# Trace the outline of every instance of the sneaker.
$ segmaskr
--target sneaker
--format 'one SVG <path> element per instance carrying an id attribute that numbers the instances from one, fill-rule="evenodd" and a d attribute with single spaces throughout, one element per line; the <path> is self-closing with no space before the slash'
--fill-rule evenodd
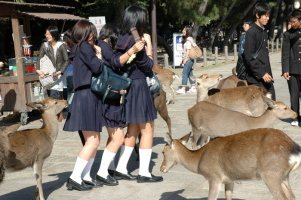
<path id="1" fill-rule="evenodd" d="M 291 124 L 293 126 L 298 126 L 299 125 L 298 121 L 292 121 Z"/>
<path id="2" fill-rule="evenodd" d="M 196 92 L 196 88 L 190 88 L 188 92 L 191 93 L 195 93 Z"/>
<path id="3" fill-rule="evenodd" d="M 185 94 L 186 93 L 185 89 L 182 89 L 182 88 L 178 90 L 177 89 L 176 93 L 181 94 Z"/>

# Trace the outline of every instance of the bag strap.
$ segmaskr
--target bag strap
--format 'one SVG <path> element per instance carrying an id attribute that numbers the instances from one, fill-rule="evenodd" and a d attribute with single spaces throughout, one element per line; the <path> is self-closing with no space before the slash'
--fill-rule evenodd
<path id="1" fill-rule="evenodd" d="M 193 45 L 191 46 L 195 46 L 195 43 L 187 38 L 187 42 L 188 41 Z"/>
<path id="2" fill-rule="evenodd" d="M 263 44 L 264 38 L 265 33 L 263 31 L 261 43 L 258 49 L 254 55 L 253 58 L 254 59 L 258 58 L 256 57 L 258 56 Z"/>

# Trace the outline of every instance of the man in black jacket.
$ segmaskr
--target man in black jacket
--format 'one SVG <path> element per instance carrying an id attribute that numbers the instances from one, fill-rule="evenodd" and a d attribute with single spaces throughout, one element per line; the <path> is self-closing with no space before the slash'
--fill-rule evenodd
<path id="1" fill-rule="evenodd" d="M 248 70 L 247 81 L 249 85 L 256 85 L 265 89 L 272 94 L 272 99 L 274 100 L 276 99 L 275 92 L 273 84 L 273 78 L 269 59 L 269 55 L 267 39 L 267 35 L 264 27 L 268 22 L 270 15 L 271 10 L 266 3 L 256 3 L 254 11 L 253 9 L 253 14 L 256 19 L 255 23 L 251 27 L 246 34 L 244 48 L 244 54 L 247 64 Z"/>
<path id="2" fill-rule="evenodd" d="M 291 126 L 299 126 L 298 118 L 300 119 L 299 111 L 300 107 L 299 100 L 300 96 L 299 92 L 301 87 L 301 47 L 301 11 L 298 9 L 292 12 L 289 17 L 289 24 L 291 24 L 291 28 L 283 34 L 282 58 L 282 75 L 287 81 L 290 94 L 291 109 L 297 113 L 299 117 L 297 118 L 292 119 Z"/>

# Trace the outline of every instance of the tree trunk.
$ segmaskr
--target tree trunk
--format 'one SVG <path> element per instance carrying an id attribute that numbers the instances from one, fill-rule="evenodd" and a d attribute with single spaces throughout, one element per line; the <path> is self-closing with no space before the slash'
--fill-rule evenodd
<path id="1" fill-rule="evenodd" d="M 223 46 L 226 46 L 227 45 L 229 40 L 231 37 L 231 36 L 235 30 L 237 26 L 241 23 L 241 21 L 249 12 L 256 2 L 258 0 L 253 0 L 243 12 L 240 19 L 237 20 L 230 29 L 224 39 Z"/>
<path id="2" fill-rule="evenodd" d="M 205 12 L 207 6 L 208 0 L 203 0 L 200 6 L 198 11 L 199 15 L 203 15 Z M 193 33 L 195 41 L 196 41 L 196 37 L 199 29 L 199 23 L 198 25 L 195 21 L 194 26 Z"/>
<path id="3" fill-rule="evenodd" d="M 279 6 L 278 19 L 278 25 L 277 34 L 275 38 L 277 39 L 278 37 L 279 41 L 282 37 L 283 32 L 286 31 L 286 27 L 284 27 L 284 21 L 286 21 L 286 19 L 284 19 L 284 13 L 286 6 L 283 0 L 282 2 Z M 286 23 L 285 24 L 286 26 Z"/>
<path id="4" fill-rule="evenodd" d="M 208 48 L 208 52 L 210 52 L 211 54 L 212 50 L 212 49 L 216 33 L 217 33 L 217 31 L 221 26 L 225 20 L 232 10 L 235 4 L 236 4 L 236 0 L 234 0 L 227 11 L 227 13 L 223 16 L 221 20 L 212 32 L 210 37 L 210 41 L 209 44 L 210 44 Z"/>
<path id="5" fill-rule="evenodd" d="M 124 6 L 123 0 L 118 0 L 120 1 L 116 2 L 116 10 L 115 14 L 116 13 L 114 22 L 116 23 L 114 24 L 120 24 L 122 19 L 123 14 L 125 9 L 125 4 Z"/>
<path id="6" fill-rule="evenodd" d="M 268 39 L 270 40 L 274 39 L 274 35 L 275 25 L 277 20 L 279 9 L 280 3 L 281 5 L 282 0 L 277 0 L 277 3 L 275 7 L 274 8 L 272 19 L 270 23 L 270 26 Z"/>

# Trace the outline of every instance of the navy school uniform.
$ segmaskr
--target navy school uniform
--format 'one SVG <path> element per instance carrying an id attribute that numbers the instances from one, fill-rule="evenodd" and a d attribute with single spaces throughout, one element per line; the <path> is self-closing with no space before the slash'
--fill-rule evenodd
<path id="1" fill-rule="evenodd" d="M 126 127 L 125 112 L 125 107 L 124 105 L 120 105 L 120 99 L 113 100 L 111 99 L 105 99 L 105 101 L 101 107 L 102 123 L 103 126 L 114 128 L 115 127 Z M 118 62 L 119 58 L 113 51 L 109 44 L 106 42 L 102 40 L 98 41 L 98 45 L 101 49 L 102 53 L 102 57 L 104 64 L 111 68 L 115 70 L 120 70 L 121 64 L 120 66 L 120 62 Z M 115 59 L 116 56 L 116 60 L 117 59 L 115 63 L 116 67 L 112 65 L 111 60 Z"/>
<path id="2" fill-rule="evenodd" d="M 146 75 L 152 70 L 153 64 L 153 60 L 149 58 L 146 53 L 144 48 L 143 50 L 137 53 L 135 59 L 130 63 L 125 65 L 120 69 L 128 73 L 132 81 L 130 88 L 126 97 L 125 109 L 126 115 L 126 123 L 144 123 L 152 121 L 157 118 L 157 113 L 154 105 L 154 101 L 149 90 L 146 80 Z M 126 34 L 119 36 L 116 44 L 117 54 L 122 55 L 132 47 L 136 43 L 132 35 Z M 117 62 L 120 60 L 114 59 L 112 63 Z"/>
<path id="3" fill-rule="evenodd" d="M 73 82 L 75 91 L 73 99 L 69 109 L 69 111 L 66 122 L 64 126 L 63 130 L 68 131 L 93 131 L 100 132 L 102 131 L 101 116 L 100 114 L 101 110 L 101 100 L 95 94 L 91 92 L 90 86 L 91 82 L 92 74 L 100 74 L 102 70 L 103 62 L 102 60 L 98 59 L 92 46 L 88 42 L 84 41 L 78 48 L 76 43 L 72 49 L 69 58 L 73 60 L 74 68 L 73 76 L 74 76 Z"/>

